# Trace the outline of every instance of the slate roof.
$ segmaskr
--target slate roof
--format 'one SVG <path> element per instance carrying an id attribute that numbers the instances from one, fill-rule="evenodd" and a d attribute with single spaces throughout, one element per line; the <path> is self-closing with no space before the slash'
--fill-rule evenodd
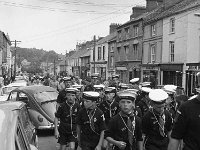
<path id="1" fill-rule="evenodd" d="M 198 0 L 184 0 L 180 2 L 171 7 L 170 7 L 167 9 L 164 8 L 164 4 L 161 5 L 157 8 L 149 13 L 144 19 L 145 22 L 143 23 L 147 24 L 164 18 L 180 13 L 184 11 L 186 11 L 200 6 L 200 1 Z"/>
<path id="2" fill-rule="evenodd" d="M 108 35 L 100 40 L 96 43 L 98 45 L 108 42 L 115 37 L 116 37 L 117 33 L 116 32 L 112 32 L 114 33 Z"/>

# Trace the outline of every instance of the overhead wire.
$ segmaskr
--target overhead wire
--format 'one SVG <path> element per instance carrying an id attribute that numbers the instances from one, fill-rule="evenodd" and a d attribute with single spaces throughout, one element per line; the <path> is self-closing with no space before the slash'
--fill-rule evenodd
<path id="1" fill-rule="evenodd" d="M 47 32 L 43 34 L 39 34 L 31 37 L 43 36 L 44 34 L 46 38 L 48 33 L 49 34 L 51 35 L 55 32 L 59 32 L 58 31 L 66 29 L 69 30 L 69 28 L 82 25 L 85 24 L 87 24 L 92 25 L 92 22 L 99 19 L 104 18 L 103 20 L 103 21 L 108 19 L 105 19 L 105 17 L 110 16 L 108 15 L 112 15 L 114 14 L 115 16 L 116 12 L 125 10 L 127 8 L 122 8 L 124 9 L 120 9 L 112 12 L 106 15 L 101 15 L 103 16 L 98 17 L 85 21 L 75 24 L 67 26 L 65 26 L 61 28 L 48 32 Z M 129 11 L 127 12 L 125 12 L 119 16 L 129 13 L 132 13 Z M 141 3 L 142 2 L 135 4 L 137 5 Z M 102 21 L 98 22 L 99 23 Z M 39 39 L 41 39 L 40 37 Z M 90 23 L 91 21 L 91 24 Z"/>

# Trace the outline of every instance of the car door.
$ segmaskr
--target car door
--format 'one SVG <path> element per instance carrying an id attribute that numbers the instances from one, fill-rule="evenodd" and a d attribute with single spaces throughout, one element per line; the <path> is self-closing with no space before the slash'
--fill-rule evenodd
<path id="1" fill-rule="evenodd" d="M 29 142 L 37 147 L 38 145 L 38 139 L 36 133 L 35 127 L 31 121 L 30 118 L 27 108 L 26 108 L 24 104 L 24 107 L 21 108 L 20 113 L 20 117 L 22 124 L 24 128 L 24 130 L 28 138 Z"/>
<path id="2" fill-rule="evenodd" d="M 25 134 L 21 123 L 19 119 L 18 118 L 17 128 L 16 126 L 15 141 L 15 146 L 16 150 L 30 150 L 30 149 L 29 140 L 28 142 L 27 138 L 26 134 Z"/>

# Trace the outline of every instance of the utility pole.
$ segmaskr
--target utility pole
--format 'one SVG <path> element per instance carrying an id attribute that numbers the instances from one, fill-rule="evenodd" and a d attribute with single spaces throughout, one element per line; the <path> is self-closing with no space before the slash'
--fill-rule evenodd
<path id="1" fill-rule="evenodd" d="M 94 34 L 94 43 L 93 56 L 94 69 L 94 74 L 95 72 L 95 52 L 96 40 L 96 36 Z"/>
<path id="2" fill-rule="evenodd" d="M 16 64 L 17 50 L 17 43 L 18 43 L 22 42 L 20 41 L 14 40 L 16 41 L 12 41 L 10 42 L 14 42 L 15 46 L 14 54 L 15 58 L 14 63 L 14 78 L 15 80 L 16 72 Z"/>
<path id="3" fill-rule="evenodd" d="M 56 66 L 55 62 L 56 63 L 55 58 L 54 57 L 54 77 L 56 74 L 56 69 L 55 71 Z"/>

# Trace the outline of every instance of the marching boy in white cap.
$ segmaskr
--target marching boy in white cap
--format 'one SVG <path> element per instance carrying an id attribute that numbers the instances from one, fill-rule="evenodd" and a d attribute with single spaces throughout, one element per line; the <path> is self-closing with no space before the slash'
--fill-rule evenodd
<path id="1" fill-rule="evenodd" d="M 78 139 L 78 143 L 82 150 L 101 150 L 102 144 L 104 137 L 105 124 L 105 120 L 103 112 L 96 106 L 96 101 L 97 101 L 99 97 L 99 93 L 98 92 L 90 91 L 86 91 L 88 92 L 83 92 L 83 96 L 82 97 L 84 100 L 84 108 L 79 111 L 77 119 L 77 127 Z"/>
<path id="2" fill-rule="evenodd" d="M 131 85 L 132 83 L 132 88 L 135 89 L 139 90 L 139 80 L 141 79 L 137 78 L 134 78 L 130 80 Z"/>
<path id="3" fill-rule="evenodd" d="M 126 91 L 122 91 L 117 94 L 119 98 L 119 105 L 121 109 L 121 111 L 111 119 L 109 123 L 108 130 L 105 131 L 105 137 L 108 141 L 114 145 L 114 150 L 143 150 L 143 143 L 141 125 L 141 121 L 139 117 L 135 115 L 134 111 L 135 105 L 136 94 Z"/>
<path id="4" fill-rule="evenodd" d="M 145 150 L 167 150 L 167 148 L 169 141 L 170 132 L 172 128 L 172 120 L 171 116 L 169 112 L 165 110 L 165 102 L 168 97 L 168 94 L 164 91 L 161 89 L 154 89 L 156 90 L 152 90 L 149 94 L 149 97 L 151 101 L 151 106 L 152 106 L 144 116 L 142 120 L 142 130 L 145 136 L 145 140 L 144 143 Z"/>

